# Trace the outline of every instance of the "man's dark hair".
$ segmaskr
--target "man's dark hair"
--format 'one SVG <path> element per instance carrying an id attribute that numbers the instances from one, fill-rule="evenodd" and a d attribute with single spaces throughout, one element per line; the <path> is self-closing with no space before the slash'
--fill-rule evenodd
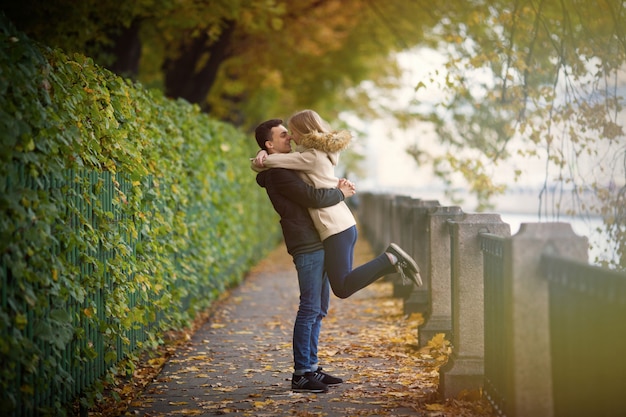
<path id="1" fill-rule="evenodd" d="M 266 150 L 265 142 L 272 139 L 272 134 L 271 129 L 284 123 L 282 119 L 270 119 L 258 125 L 255 130 L 255 137 L 258 144 L 261 149 Z"/>

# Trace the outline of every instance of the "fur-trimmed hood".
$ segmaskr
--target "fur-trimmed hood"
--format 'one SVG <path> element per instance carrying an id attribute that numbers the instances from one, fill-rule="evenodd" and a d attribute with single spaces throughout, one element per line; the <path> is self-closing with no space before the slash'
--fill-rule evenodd
<path id="1" fill-rule="evenodd" d="M 351 141 L 352 137 L 351 133 L 345 129 L 340 131 L 333 131 L 324 133 L 318 132 L 314 132 L 304 135 L 301 141 L 301 146 L 315 149 L 329 153 L 336 153 L 342 151 L 347 148 Z"/>

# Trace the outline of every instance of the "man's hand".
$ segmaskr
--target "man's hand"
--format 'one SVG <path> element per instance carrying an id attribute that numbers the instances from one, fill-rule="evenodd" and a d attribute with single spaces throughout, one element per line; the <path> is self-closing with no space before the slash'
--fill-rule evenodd
<path id="1" fill-rule="evenodd" d="M 356 189 L 355 184 L 348 180 L 344 178 L 341 178 L 338 183 L 337 188 L 341 190 L 344 195 L 345 199 L 346 198 L 350 197 L 356 194 Z"/>
<path id="2" fill-rule="evenodd" d="M 260 168 L 264 167 L 263 161 L 267 158 L 268 154 L 266 150 L 260 150 L 252 161 L 254 165 Z"/>

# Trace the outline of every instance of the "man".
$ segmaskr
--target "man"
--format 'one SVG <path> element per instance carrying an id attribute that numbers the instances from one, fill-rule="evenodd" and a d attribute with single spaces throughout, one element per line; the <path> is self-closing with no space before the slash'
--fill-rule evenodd
<path id="1" fill-rule="evenodd" d="M 280 221 L 287 250 L 292 257 L 297 270 L 300 293 L 300 302 L 294 326 L 293 339 L 294 371 L 292 378 L 292 390 L 296 392 L 326 392 L 329 385 L 343 383 L 342 379 L 326 374 L 318 364 L 317 349 L 322 318 L 327 315 L 330 298 L 330 286 L 324 271 L 324 250 L 318 233 L 306 207 L 320 208 L 334 205 L 355 194 L 353 184 L 346 180 L 340 180 L 336 189 L 316 189 L 302 181 L 295 171 L 277 168 L 261 171 L 257 176 L 257 183 L 265 189 L 276 211 L 281 217 Z M 270 153 L 291 153 L 291 136 L 280 119 L 271 119 L 260 124 L 254 132 L 259 147 Z"/>

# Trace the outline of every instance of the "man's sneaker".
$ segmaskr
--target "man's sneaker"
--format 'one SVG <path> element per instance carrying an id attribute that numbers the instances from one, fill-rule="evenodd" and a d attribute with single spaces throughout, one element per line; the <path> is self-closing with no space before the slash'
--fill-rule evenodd
<path id="1" fill-rule="evenodd" d="M 317 380 L 312 372 L 308 372 L 303 375 L 292 375 L 292 391 L 297 392 L 324 393 L 328 391 L 328 386 L 325 384 Z"/>
<path id="2" fill-rule="evenodd" d="M 328 374 L 324 372 L 323 372 L 321 367 L 317 367 L 319 368 L 317 370 L 313 372 L 313 375 L 314 379 L 326 385 L 337 385 L 343 383 L 343 379 Z"/>
<path id="3" fill-rule="evenodd" d="M 395 265 L 396 269 L 401 275 L 403 279 L 408 278 L 417 286 L 421 286 L 422 284 L 419 267 L 412 257 L 410 256 L 395 243 L 391 243 L 385 251 L 392 254 L 399 260 Z"/>

